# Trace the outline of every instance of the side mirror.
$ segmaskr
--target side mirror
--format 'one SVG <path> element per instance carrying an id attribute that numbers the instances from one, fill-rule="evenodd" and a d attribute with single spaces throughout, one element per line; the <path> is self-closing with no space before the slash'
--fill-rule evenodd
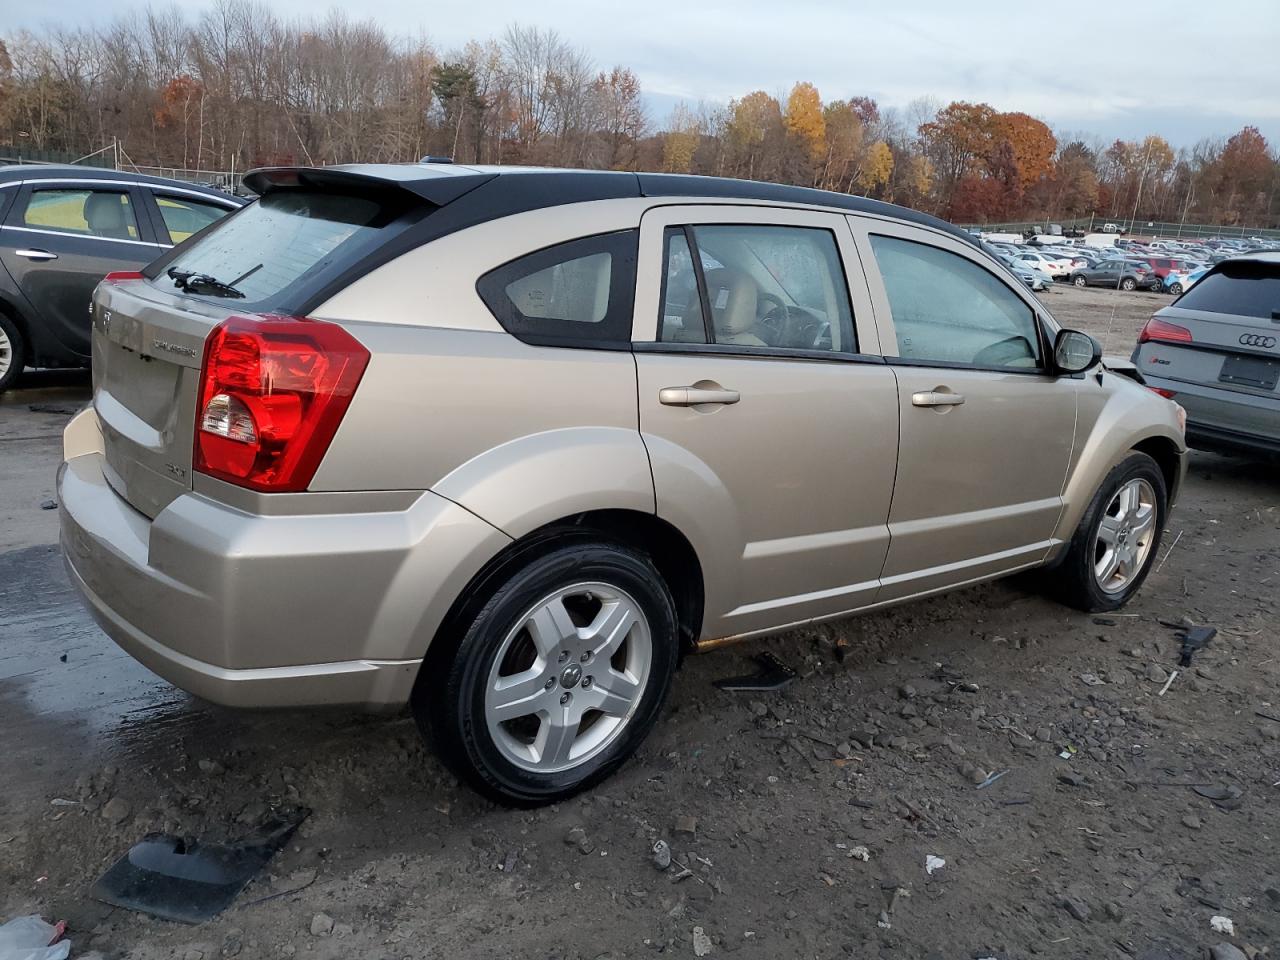
<path id="1" fill-rule="evenodd" d="M 1063 328 L 1058 333 L 1055 340 L 1053 353 L 1055 366 L 1058 372 L 1068 374 L 1075 374 L 1084 372 L 1096 365 L 1101 359 L 1102 348 L 1098 341 L 1089 335 L 1082 332 Z"/>

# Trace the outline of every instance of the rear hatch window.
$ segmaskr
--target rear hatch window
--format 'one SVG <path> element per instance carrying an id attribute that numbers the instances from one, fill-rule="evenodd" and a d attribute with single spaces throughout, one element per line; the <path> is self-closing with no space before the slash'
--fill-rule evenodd
<path id="1" fill-rule="evenodd" d="M 1201 311 L 1272 320 L 1280 318 L 1280 264 L 1244 261 L 1237 263 L 1225 262 L 1216 270 L 1206 275 L 1176 301 L 1176 307 Z"/>
<path id="2" fill-rule="evenodd" d="M 152 281 L 168 290 L 180 286 L 189 294 L 236 301 L 238 307 L 264 312 L 305 299 L 305 292 L 327 283 L 387 239 L 388 228 L 403 216 L 412 201 L 403 194 L 352 194 L 302 189 L 275 190 L 231 216 L 159 267 Z"/>

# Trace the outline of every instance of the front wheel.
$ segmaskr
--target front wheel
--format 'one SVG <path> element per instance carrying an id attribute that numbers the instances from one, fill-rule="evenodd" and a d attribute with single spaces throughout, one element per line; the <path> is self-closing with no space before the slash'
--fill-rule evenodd
<path id="1" fill-rule="evenodd" d="M 633 753 L 656 722 L 678 661 L 676 609 L 667 586 L 647 556 L 616 544 L 580 541 L 539 553 L 506 571 L 481 607 L 462 617 L 455 647 L 430 654 L 411 699 L 415 715 L 449 766 L 481 792 L 500 802 L 526 806 L 552 802 L 569 796 L 609 776 Z"/>
<path id="2" fill-rule="evenodd" d="M 1175 282 L 1168 287 L 1168 292 L 1176 296 L 1183 294 L 1183 287 L 1181 283 Z"/>
<path id="3" fill-rule="evenodd" d="M 1087 279 L 1082 275 L 1078 275 L 1072 280 L 1075 287 L 1082 288 L 1087 287 Z"/>
<path id="4" fill-rule="evenodd" d="M 1161 539 L 1167 510 L 1167 491 L 1161 469 L 1147 454 L 1133 452 L 1112 470 L 1102 483 L 1073 538 L 1066 555 L 1054 578 L 1062 601 L 1087 613 L 1119 609 L 1137 592 L 1153 565 Z"/>
<path id="5" fill-rule="evenodd" d="M 1132 291 L 1136 289 L 1136 282 L 1131 278 L 1124 278 L 1121 283 L 1121 289 L 1125 291 Z"/>

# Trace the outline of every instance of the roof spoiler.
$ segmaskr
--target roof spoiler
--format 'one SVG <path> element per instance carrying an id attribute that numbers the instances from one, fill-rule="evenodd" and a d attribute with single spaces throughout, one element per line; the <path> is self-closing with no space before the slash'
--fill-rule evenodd
<path id="1" fill-rule="evenodd" d="M 444 206 L 497 175 L 490 173 L 478 173 L 450 176 L 428 177 L 400 180 L 336 168 L 300 167 L 263 167 L 248 171 L 241 180 L 244 186 L 260 196 L 278 190 L 301 189 L 340 189 L 363 191 L 403 190 L 419 197 L 436 206 Z"/>

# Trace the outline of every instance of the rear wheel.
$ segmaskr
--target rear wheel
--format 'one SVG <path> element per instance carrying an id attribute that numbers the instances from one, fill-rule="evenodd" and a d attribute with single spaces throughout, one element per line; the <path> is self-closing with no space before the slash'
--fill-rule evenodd
<path id="1" fill-rule="evenodd" d="M 1136 289 L 1136 283 L 1134 279 L 1127 277 L 1122 280 L 1120 285 L 1122 290 L 1128 291 L 1132 291 Z"/>
<path id="2" fill-rule="evenodd" d="M 635 750 L 655 723 L 678 661 L 675 606 L 666 585 L 648 557 L 616 544 L 588 542 L 566 545 L 528 559 L 506 571 L 481 607 L 460 617 L 461 636 L 454 649 L 430 657 L 412 697 L 414 713 L 450 767 L 479 790 L 499 802 L 530 806 L 562 799 L 611 775 Z"/>
<path id="3" fill-rule="evenodd" d="M 0 393 L 13 385 L 21 374 L 25 364 L 25 343 L 21 334 L 17 327 L 9 317 L 0 312 Z"/>
<path id="4" fill-rule="evenodd" d="M 1135 594 L 1150 571 L 1160 544 L 1167 507 L 1167 493 L 1162 472 L 1154 460 L 1145 454 L 1133 452 L 1112 470 L 1101 485 L 1074 536 L 1054 579 L 1061 601 L 1087 612 L 1114 610 L 1124 605 Z"/>

